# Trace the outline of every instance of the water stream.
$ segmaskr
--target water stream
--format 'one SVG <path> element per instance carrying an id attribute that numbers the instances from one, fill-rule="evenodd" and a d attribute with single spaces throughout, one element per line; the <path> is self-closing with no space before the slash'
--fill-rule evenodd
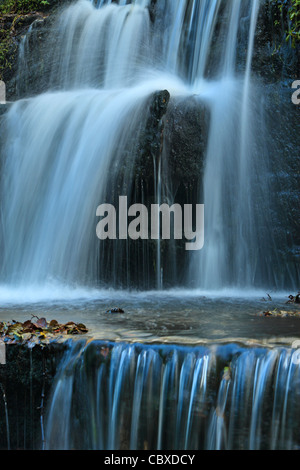
<path id="1" fill-rule="evenodd" d="M 246 349 L 233 344 L 227 346 L 194 348 L 170 346 L 170 347 L 120 344 L 116 345 L 95 341 L 86 345 L 80 342 L 73 345 L 65 356 L 57 376 L 48 416 L 46 435 L 47 449 L 94 449 L 195 450 L 208 449 L 212 450 L 299 449 L 299 390 L 300 370 L 295 351 L 287 349 L 268 350 L 257 348 Z"/>

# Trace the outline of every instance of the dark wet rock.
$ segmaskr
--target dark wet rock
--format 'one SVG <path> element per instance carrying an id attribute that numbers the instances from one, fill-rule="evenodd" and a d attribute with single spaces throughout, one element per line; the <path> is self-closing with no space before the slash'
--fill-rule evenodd
<path id="1" fill-rule="evenodd" d="M 67 347 L 67 343 L 55 343 L 42 348 L 38 346 L 31 350 L 25 345 L 14 344 L 6 345 L 5 363 L 0 363 L 0 450 L 6 450 L 10 448 L 11 450 L 22 449 L 27 450 L 40 448 L 42 440 L 42 434 L 41 417 L 44 417 L 51 387 L 55 376 L 58 365 Z M 8 430 L 6 419 L 6 410 L 8 415 Z"/>
<path id="2" fill-rule="evenodd" d="M 209 113 L 200 100 L 194 97 L 185 98 L 183 99 L 173 99 L 170 103 L 165 119 L 164 140 L 164 146 L 163 150 L 165 159 L 167 160 L 168 172 L 172 181 L 178 188 L 182 185 L 183 189 L 193 191 L 196 189 L 198 195 L 200 194 L 199 187 L 202 183 L 204 164 L 204 158 L 208 135 L 209 121 Z"/>
<path id="3" fill-rule="evenodd" d="M 298 293 L 298 294 L 294 296 L 295 295 L 289 295 L 289 301 L 288 299 L 287 303 L 293 303 L 300 304 L 300 293 Z"/>
<path id="4" fill-rule="evenodd" d="M 256 30 L 255 44 L 252 68 L 265 82 L 272 83 L 287 79 L 290 80 L 298 78 L 300 66 L 300 44 L 298 43 L 296 47 L 292 47 L 291 42 L 286 40 L 286 32 L 289 28 L 289 25 L 286 13 L 281 16 L 279 8 L 278 2 L 266 1 L 261 7 Z"/>
<path id="5" fill-rule="evenodd" d="M 153 171 L 155 163 L 157 163 L 161 155 L 163 144 L 163 134 L 165 126 L 165 120 L 162 119 L 166 115 L 170 99 L 170 93 L 166 90 L 154 92 L 149 101 L 148 116 L 145 127 L 140 132 L 139 143 L 137 151 L 138 157 L 136 160 L 136 167 L 135 171 L 137 175 L 145 180 L 146 179 L 153 178 Z"/>
<path id="6" fill-rule="evenodd" d="M 274 261 L 273 270 L 287 279 L 287 287 L 292 285 L 296 290 L 299 286 L 300 274 L 300 208 L 299 204 L 300 194 L 299 153 L 300 140 L 298 127 L 300 108 L 292 103 L 291 97 L 292 93 L 291 82 L 283 82 L 271 84 L 265 87 L 262 101 L 268 132 L 267 136 L 269 173 L 268 183 L 271 195 L 270 202 L 271 210 L 269 215 L 272 230 L 270 239 L 276 248 L 277 257 Z"/>
<path id="7" fill-rule="evenodd" d="M 125 313 L 123 309 L 119 308 L 114 308 L 107 310 L 106 313 L 109 314 L 114 314 Z"/>

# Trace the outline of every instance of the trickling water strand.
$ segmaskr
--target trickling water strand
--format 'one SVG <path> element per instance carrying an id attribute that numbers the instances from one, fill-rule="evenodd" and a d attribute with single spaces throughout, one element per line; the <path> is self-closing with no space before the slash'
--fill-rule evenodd
<path id="1" fill-rule="evenodd" d="M 160 359 L 156 351 L 150 349 L 142 351 L 138 356 L 135 379 L 135 382 L 132 406 L 131 424 L 130 443 L 130 449 L 135 449 L 139 447 L 140 443 L 145 443 L 147 439 L 147 421 L 145 424 L 145 410 L 151 409 L 153 405 L 153 401 L 151 396 L 147 397 L 144 390 L 146 389 L 148 380 L 155 371 L 157 366 L 161 367 Z M 153 419 L 153 415 L 149 415 L 150 419 Z M 159 380 L 157 376 L 155 380 Z"/>
<path id="2" fill-rule="evenodd" d="M 71 448 L 72 436 L 72 432 L 71 421 L 72 417 L 71 410 L 73 390 L 73 386 L 75 377 L 75 368 L 82 352 L 81 348 L 76 345 L 68 350 L 63 359 L 57 372 L 57 379 L 48 408 L 48 416 L 46 417 L 45 436 L 45 449 L 55 448 L 58 450 L 67 450 Z M 61 422 L 62 415 L 63 417 Z"/>
<path id="3" fill-rule="evenodd" d="M 185 437 L 184 449 L 189 449 L 189 445 L 191 441 L 192 426 L 195 409 L 198 399 L 200 404 L 203 401 L 206 394 L 207 377 L 209 358 L 207 355 L 202 358 L 197 359 L 197 362 L 194 371 L 193 381 L 191 389 L 191 394 L 189 402 L 189 406 L 187 422 Z"/>
<path id="4" fill-rule="evenodd" d="M 171 372 L 171 365 L 169 362 L 166 367 L 164 366 L 163 365 L 162 372 L 162 382 L 160 398 L 159 411 L 158 431 L 157 446 L 157 450 L 161 450 L 162 448 L 162 443 L 163 425 L 163 421 L 165 410 L 166 394 L 166 390 L 168 386 L 169 376 Z"/>
<path id="5" fill-rule="evenodd" d="M 257 258 L 257 248 L 252 243 L 249 247 L 249 240 L 257 240 L 255 233 L 255 227 L 257 223 L 256 216 L 253 210 L 253 198 L 250 184 L 245 185 L 248 180 L 254 165 L 255 168 L 255 160 L 253 163 L 253 147 L 251 147 L 251 143 L 255 130 L 253 126 L 253 115 L 254 111 L 250 104 L 252 99 L 251 86 L 251 67 L 254 43 L 254 37 L 259 8 L 259 0 L 254 0 L 250 20 L 249 36 L 245 75 L 243 87 L 241 110 L 240 152 L 240 166 L 238 178 L 239 184 L 239 196 L 240 194 L 238 213 L 245 215 L 240 220 L 238 236 L 241 242 L 238 245 L 238 250 L 237 257 L 239 261 L 239 270 L 236 274 L 241 277 L 244 273 L 244 282 L 248 285 L 254 283 L 256 270 L 255 263 L 249 261 L 249 253 L 251 253 L 251 259 Z M 252 148 L 252 153 L 248 150 Z M 247 269 L 250 263 L 251 267 Z"/>
<path id="6" fill-rule="evenodd" d="M 121 358 L 118 357 L 118 363 L 115 363 L 114 377 L 111 377 L 110 386 L 110 413 L 111 419 L 109 427 L 108 440 L 108 449 L 119 449 L 119 443 L 116 439 L 120 418 L 120 411 L 119 409 L 121 401 L 121 395 L 125 380 L 128 373 L 128 368 L 130 365 L 130 359 L 133 353 L 132 348 L 127 349 L 121 348 Z"/>
<path id="7" fill-rule="evenodd" d="M 210 419 L 210 424 L 208 429 L 207 446 L 207 450 L 222 450 L 227 449 L 227 441 L 225 421 L 225 412 L 230 384 L 230 381 L 227 379 L 222 379 L 218 395 L 217 406 L 215 410 L 214 410 Z"/>
<path id="8" fill-rule="evenodd" d="M 154 172 L 155 178 L 154 184 L 155 190 L 154 188 L 154 193 L 156 197 L 156 202 L 159 206 L 161 203 L 161 158 L 159 158 L 158 161 L 153 161 Z M 160 235 L 159 235 L 156 244 L 156 285 L 158 290 L 163 289 L 161 272 L 162 271 L 161 260 L 161 248 Z M 157 219 L 158 235 L 161 229 L 160 216 L 159 211 L 157 215 Z"/>
<path id="9" fill-rule="evenodd" d="M 248 447 L 248 433 L 246 432 L 249 420 L 251 419 L 251 409 L 252 379 L 257 358 L 254 351 L 243 351 L 231 368 L 231 373 L 232 377 L 231 382 L 231 390 L 230 397 L 231 405 L 229 417 L 228 444 L 228 448 L 231 449 L 235 447 L 243 449 Z"/>
<path id="10" fill-rule="evenodd" d="M 209 56 L 209 53 L 215 31 L 218 11 L 222 2 L 219 0 L 209 0 L 200 2 L 200 7 L 194 1 L 189 28 L 189 36 L 195 33 L 196 37 L 193 39 L 194 43 L 194 48 L 190 68 L 191 72 L 189 78 L 192 84 L 202 81 L 206 74 L 206 69 Z"/>
<path id="11" fill-rule="evenodd" d="M 161 373 L 162 377 L 161 380 L 160 393 L 159 412 L 158 427 L 157 450 L 161 450 L 165 447 L 171 448 L 174 444 L 174 442 L 177 438 L 177 430 L 175 424 L 176 417 L 174 411 L 177 401 L 178 366 L 179 358 L 177 351 L 175 350 L 167 363 L 161 365 Z M 169 427 L 168 439 L 166 439 L 165 426 Z M 171 408 L 168 402 L 168 396 L 172 403 Z"/>
<path id="12" fill-rule="evenodd" d="M 22 70 L 22 74 L 24 74 L 24 69 L 28 68 L 27 67 L 26 52 L 27 54 L 27 41 L 30 34 L 32 30 L 33 25 L 30 25 L 30 26 L 27 33 L 22 39 L 19 46 L 18 57 L 18 69 L 19 75 Z M 19 86 L 21 81 L 21 77 L 19 77 L 16 82 L 18 87 Z M 20 91 L 18 91 L 18 94 L 20 94 Z"/>
<path id="13" fill-rule="evenodd" d="M 300 446 L 298 430 L 300 419 L 299 390 L 298 386 L 300 378 L 299 364 L 293 362 L 293 356 L 288 349 L 232 349 L 232 345 L 215 348 L 200 348 L 130 345 L 123 344 L 115 345 L 93 341 L 85 347 L 76 347 L 67 352 L 56 378 L 47 414 L 46 445 L 48 449 L 62 448 L 99 449 L 160 449 L 294 449 Z M 108 354 L 102 355 L 102 348 L 111 350 Z M 83 428 L 87 431 L 82 435 Z"/>
<path id="14" fill-rule="evenodd" d="M 269 381 L 273 372 L 274 366 L 278 358 L 276 349 L 262 358 L 259 358 L 256 365 L 254 377 L 254 383 L 252 405 L 251 423 L 250 428 L 249 446 L 250 450 L 259 450 L 262 434 L 261 428 L 262 416 L 262 406 L 264 403 L 264 395 L 267 389 Z"/>
<path id="15" fill-rule="evenodd" d="M 299 398 L 299 382 L 300 378 L 299 373 L 299 366 L 298 362 L 295 362 L 295 357 L 298 358 L 297 352 L 293 351 L 290 355 L 289 360 L 287 375 L 287 379 L 284 390 L 284 397 L 282 409 L 282 424 L 280 430 L 280 448 L 286 448 L 293 451 L 294 445 L 293 438 L 295 434 L 295 429 L 298 434 L 298 427 L 297 418 L 299 418 L 297 407 L 294 407 L 295 399 Z M 293 383 L 298 383 L 298 394 L 293 396 L 291 388 Z"/>

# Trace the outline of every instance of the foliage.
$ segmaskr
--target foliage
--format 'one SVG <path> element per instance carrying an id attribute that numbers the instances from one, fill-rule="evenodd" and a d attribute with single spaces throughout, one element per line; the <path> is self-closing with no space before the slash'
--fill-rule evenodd
<path id="1" fill-rule="evenodd" d="M 287 33 L 287 39 L 288 41 L 290 37 L 291 38 L 293 47 L 295 47 L 296 41 L 299 42 L 300 40 L 300 0 L 292 0 L 292 4 L 289 8 L 288 13 L 290 21 L 290 27 Z"/>
<path id="2" fill-rule="evenodd" d="M 285 31 L 286 41 L 290 41 L 293 48 L 300 43 L 300 0 L 283 0 L 279 1 L 271 1 L 272 5 L 277 7 L 280 14 L 280 21 L 277 17 L 274 21 L 275 26 L 279 25 L 282 21 L 285 25 Z"/>
<path id="3" fill-rule="evenodd" d="M 3 71 L 7 68 L 11 69 L 11 61 L 9 57 L 9 51 L 11 47 L 12 44 L 10 34 L 10 30 L 5 30 L 0 28 L 0 80 L 4 79 L 3 78 L 2 75 Z"/>
<path id="4" fill-rule="evenodd" d="M 0 341 L 3 341 L 7 343 L 19 343 L 26 344 L 31 348 L 38 344 L 41 345 L 47 344 L 52 340 L 56 340 L 61 335 L 75 335 L 87 333 L 88 330 L 84 324 L 80 323 L 75 323 L 72 321 L 62 324 L 58 323 L 56 319 L 49 322 L 44 318 L 39 318 L 33 316 L 31 320 L 28 320 L 22 323 L 12 320 L 12 322 L 0 322 Z"/>
<path id="5" fill-rule="evenodd" d="M 4 0 L 0 6 L 0 14 L 22 13 L 23 14 L 28 13 L 35 10 L 41 9 L 45 9 L 49 4 L 48 0 Z"/>
<path id="6" fill-rule="evenodd" d="M 278 308 L 276 308 L 272 310 L 263 311 L 263 312 L 259 314 L 259 316 L 272 317 L 300 317 L 300 312 L 298 311 L 291 311 L 281 310 Z"/>

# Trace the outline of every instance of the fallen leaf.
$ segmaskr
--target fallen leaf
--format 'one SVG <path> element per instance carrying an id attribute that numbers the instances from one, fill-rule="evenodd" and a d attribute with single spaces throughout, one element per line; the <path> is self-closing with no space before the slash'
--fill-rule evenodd
<path id="1" fill-rule="evenodd" d="M 36 322 L 32 322 L 34 326 L 35 325 L 38 328 L 42 329 L 47 328 L 48 325 L 46 319 L 44 318 L 39 318 Z"/>

